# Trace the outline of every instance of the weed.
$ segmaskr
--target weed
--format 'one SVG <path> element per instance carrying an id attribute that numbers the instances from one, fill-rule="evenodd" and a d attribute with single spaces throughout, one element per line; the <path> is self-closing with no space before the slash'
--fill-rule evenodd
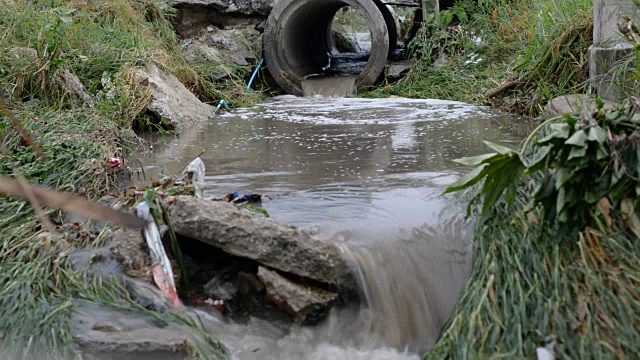
<path id="1" fill-rule="evenodd" d="M 587 78 L 588 60 L 587 51 L 590 46 L 593 22 L 591 14 L 592 1 L 586 0 L 572 0 L 568 1 L 550 0 L 539 1 L 525 0 L 512 1 L 500 0 L 473 1 L 459 0 L 449 9 L 442 11 L 438 20 L 431 16 L 409 45 L 409 56 L 417 60 L 417 64 L 406 77 L 395 83 L 388 83 L 364 95 L 370 97 L 402 96 L 420 98 L 437 98 L 495 105 L 509 111 L 535 116 L 539 115 L 545 103 L 556 96 L 581 90 Z"/>

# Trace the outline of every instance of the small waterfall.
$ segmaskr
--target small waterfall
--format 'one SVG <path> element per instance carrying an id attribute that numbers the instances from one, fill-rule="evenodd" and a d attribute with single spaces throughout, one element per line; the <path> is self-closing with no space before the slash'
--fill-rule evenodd
<path id="1" fill-rule="evenodd" d="M 441 211 L 437 224 L 428 224 L 406 231 L 402 231 L 399 239 L 391 239 L 360 247 L 341 246 L 345 255 L 352 259 L 366 304 L 371 317 L 371 333 L 380 337 L 387 345 L 398 349 L 421 353 L 430 349 L 437 339 L 442 327 L 448 320 L 452 312 L 471 271 L 472 243 L 473 225 L 465 221 L 463 215 L 450 208 Z"/>

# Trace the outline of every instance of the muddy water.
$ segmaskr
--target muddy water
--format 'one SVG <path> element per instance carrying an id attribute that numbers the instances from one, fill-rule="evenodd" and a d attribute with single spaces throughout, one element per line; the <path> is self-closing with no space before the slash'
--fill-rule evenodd
<path id="1" fill-rule="evenodd" d="M 445 188 L 468 170 L 452 163 L 453 159 L 488 152 L 481 140 L 510 144 L 517 142 L 528 130 L 524 120 L 488 112 L 482 108 L 458 103 L 429 100 L 387 99 L 383 100 L 280 97 L 256 108 L 239 110 L 217 117 L 204 127 L 186 130 L 178 137 L 153 137 L 154 151 L 142 157 L 148 174 L 162 172 L 170 175 L 201 152 L 207 169 L 207 195 L 221 197 L 230 192 L 269 194 L 274 200 L 262 205 L 275 220 L 313 231 L 317 236 L 337 243 L 356 265 L 367 307 L 338 309 L 322 325 L 311 328 L 294 328 L 254 318 L 249 324 L 226 325 L 217 335 L 238 359 L 414 359 L 433 345 L 443 324 L 447 321 L 470 271 L 472 224 L 465 222 L 463 207 L 452 197 L 439 196 Z"/>

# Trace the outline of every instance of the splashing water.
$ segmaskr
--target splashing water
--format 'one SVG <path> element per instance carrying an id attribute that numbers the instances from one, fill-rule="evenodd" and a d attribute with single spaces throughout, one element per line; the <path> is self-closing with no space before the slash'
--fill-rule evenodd
<path id="1" fill-rule="evenodd" d="M 522 120 L 467 104 L 434 100 L 386 99 L 330 99 L 282 97 L 259 107 L 239 110 L 217 118 L 203 129 L 187 129 L 177 138 L 152 139 L 155 149 L 142 163 L 159 165 L 167 175 L 173 173 L 207 147 L 202 159 L 206 166 L 206 195 L 220 197 L 229 192 L 269 194 L 274 200 L 262 205 L 276 221 L 300 227 L 337 244 L 352 262 L 361 288 L 362 306 L 335 308 L 324 322 L 314 327 L 301 327 L 278 321 L 253 318 L 247 323 L 226 324 L 210 331 L 229 348 L 234 359 L 417 359 L 432 347 L 453 310 L 470 272 L 472 251 L 471 239 L 473 224 L 464 221 L 464 209 L 452 198 L 439 195 L 467 169 L 453 163 L 453 159 L 486 153 L 482 140 L 503 143 L 519 141 L 528 131 Z"/>

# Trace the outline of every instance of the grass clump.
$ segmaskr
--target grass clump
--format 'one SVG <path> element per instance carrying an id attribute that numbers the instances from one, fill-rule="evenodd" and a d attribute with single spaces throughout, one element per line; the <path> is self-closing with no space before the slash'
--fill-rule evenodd
<path id="1" fill-rule="evenodd" d="M 527 0 L 510 1 L 504 0 L 474 1 L 470 0 L 458 0 L 452 8 L 442 11 L 438 20 L 431 15 L 412 41 L 409 47 L 409 56 L 418 62 L 405 78 L 395 83 L 389 83 L 364 95 L 370 97 L 403 96 L 421 98 L 435 98 L 477 103 L 493 104 L 509 111 L 537 116 L 546 102 L 557 95 L 580 91 L 587 77 L 588 61 L 587 51 L 590 46 L 593 26 L 592 13 L 592 2 L 588 0 L 572 0 L 568 1 L 550 0 L 537 1 Z"/>
<path id="2" fill-rule="evenodd" d="M 190 89 L 204 101 L 215 102 L 224 94 L 228 102 L 238 105 L 256 100 L 254 95 L 245 96 L 244 84 L 219 84 L 209 78 L 206 69 L 192 68 L 185 60 L 177 37 L 169 21 L 174 11 L 162 2 L 153 0 L 113 0 L 108 2 L 88 0 L 53 0 L 41 1 L 3 0 L 0 9 L 0 81 L 0 99 L 8 110 L 0 110 L 0 176 L 22 177 L 29 182 L 95 199 L 112 191 L 123 170 L 109 167 L 109 158 L 126 156 L 140 144 L 132 128 L 148 121 L 143 114 L 151 98 L 149 93 L 132 85 L 133 72 L 138 68 L 153 64 L 173 73 Z M 57 211 L 46 211 L 55 228 L 38 221 L 38 216 L 28 202 L 0 196 L 0 354 L 4 358 L 47 358 L 54 359 L 72 357 L 75 347 L 71 332 L 70 316 L 79 299 L 141 312 L 165 322 L 176 322 L 197 328 L 194 322 L 181 315 L 152 313 L 133 302 L 125 288 L 119 283 L 84 278 L 64 265 L 64 256 L 75 249 L 99 246 L 108 238 L 108 230 L 81 240 L 63 230 L 64 215 Z M 73 73 L 84 86 L 90 99 L 75 98 L 60 89 L 60 72 Z M 216 358 L 224 354 L 220 345 L 201 332 L 202 347 L 192 351 L 195 358 Z M 11 124 L 10 111 L 46 156 L 41 159 Z"/>
<path id="3" fill-rule="evenodd" d="M 640 216 L 640 166 L 640 120 L 637 115 L 640 104 L 637 99 L 631 99 L 612 112 L 606 113 L 600 100 L 596 112 L 579 117 L 567 116 L 547 121 L 524 142 L 518 151 L 488 143 L 494 153 L 458 160 L 464 164 L 478 167 L 447 190 L 459 191 L 484 181 L 470 205 L 470 210 L 479 212 L 479 225 L 476 232 L 476 254 L 471 278 L 450 322 L 429 357 L 434 358 L 474 358 L 493 357 L 526 358 L 535 356 L 537 347 L 552 335 L 558 342 L 555 351 L 558 358 L 624 358 L 628 355 L 640 353 L 640 335 L 637 330 L 640 319 L 640 265 Z"/>

